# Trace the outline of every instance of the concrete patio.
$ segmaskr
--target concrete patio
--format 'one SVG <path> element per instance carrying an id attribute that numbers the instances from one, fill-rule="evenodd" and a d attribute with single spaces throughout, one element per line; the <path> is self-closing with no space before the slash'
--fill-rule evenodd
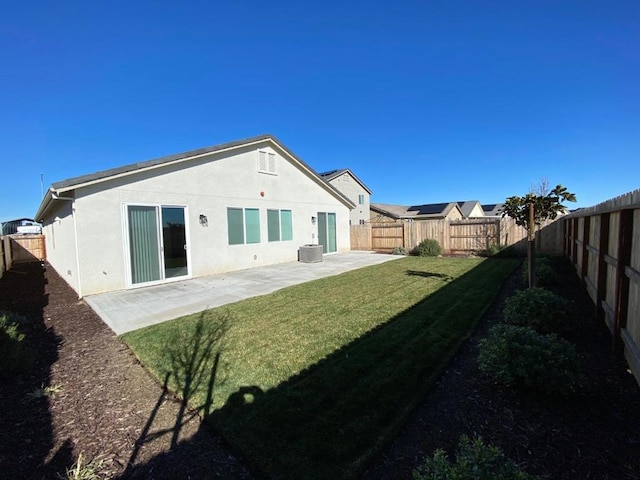
<path id="1" fill-rule="evenodd" d="M 402 258 L 398 256 L 361 251 L 353 251 L 346 253 L 325 255 L 322 262 L 314 263 L 292 262 L 173 282 L 166 284 L 87 296 L 83 298 L 111 329 L 118 335 L 189 314 L 256 296 L 267 294 L 286 287 L 364 267 Z"/>

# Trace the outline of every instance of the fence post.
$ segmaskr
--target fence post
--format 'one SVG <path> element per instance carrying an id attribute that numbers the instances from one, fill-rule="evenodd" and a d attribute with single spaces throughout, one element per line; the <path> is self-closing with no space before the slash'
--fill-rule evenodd
<path id="1" fill-rule="evenodd" d="M 598 270 L 596 284 L 596 321 L 603 324 L 605 317 L 605 311 L 602 305 L 606 297 L 607 282 L 608 274 L 608 267 L 605 258 L 608 253 L 609 245 L 610 213 L 605 213 L 600 216 L 599 240 L 598 251 Z"/>
<path id="2" fill-rule="evenodd" d="M 628 209 L 620 211 L 620 219 L 618 237 L 618 249 L 616 274 L 615 297 L 616 301 L 612 350 L 616 352 L 620 351 L 622 346 L 620 335 L 623 328 L 626 328 L 628 310 L 629 292 L 629 279 L 626 274 L 626 267 L 630 264 L 631 256 L 631 249 L 633 237 L 633 210 Z"/>
<path id="3" fill-rule="evenodd" d="M 586 215 L 583 219 L 583 231 L 582 254 L 582 261 L 580 271 L 580 280 L 581 284 L 586 285 L 586 277 L 588 276 L 589 254 L 588 248 L 590 240 L 590 223 L 591 217 Z"/>

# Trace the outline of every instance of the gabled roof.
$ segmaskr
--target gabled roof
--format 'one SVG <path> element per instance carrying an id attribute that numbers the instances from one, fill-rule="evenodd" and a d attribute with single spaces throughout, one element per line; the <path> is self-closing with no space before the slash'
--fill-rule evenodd
<path id="1" fill-rule="evenodd" d="M 468 201 L 460 201 L 456 202 L 460 208 L 464 217 L 469 217 L 476 206 L 480 206 L 480 202 L 476 200 L 472 200 Z"/>
<path id="2" fill-rule="evenodd" d="M 372 211 L 397 219 L 416 219 L 445 218 L 454 209 L 458 210 L 462 216 L 462 212 L 456 202 L 448 203 L 424 204 L 423 205 L 407 206 L 374 203 L 370 205 Z"/>
<path id="3" fill-rule="evenodd" d="M 320 177 L 317 172 L 291 151 L 273 135 L 269 134 L 262 135 L 171 155 L 88 174 L 53 183 L 47 192 L 41 203 L 35 216 L 36 220 L 41 218 L 55 200 L 72 200 L 72 197 L 63 197 L 63 193 L 116 178 L 126 177 L 133 174 L 158 168 L 164 166 L 186 162 L 214 153 L 219 153 L 253 145 L 268 144 L 280 150 L 282 154 L 298 165 L 323 188 L 327 190 L 349 208 L 355 208 L 353 202 L 335 188 Z"/>
<path id="4" fill-rule="evenodd" d="M 325 180 L 325 181 L 330 182 L 335 179 L 346 173 L 347 173 L 352 177 L 372 196 L 372 191 L 348 168 L 344 168 L 342 169 L 338 169 L 325 172 L 319 173 L 319 176 Z"/>
<path id="5" fill-rule="evenodd" d="M 501 209 L 503 208 L 504 204 L 505 203 L 499 203 L 495 204 L 483 204 L 482 206 L 485 216 L 500 216 L 501 214 Z"/>

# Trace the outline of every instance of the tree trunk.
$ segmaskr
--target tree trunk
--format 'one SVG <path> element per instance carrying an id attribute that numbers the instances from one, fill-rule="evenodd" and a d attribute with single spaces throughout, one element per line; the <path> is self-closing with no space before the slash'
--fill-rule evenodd
<path id="1" fill-rule="evenodd" d="M 528 280 L 529 288 L 534 288 L 536 284 L 535 267 L 535 234 L 536 236 L 535 227 L 535 219 L 534 204 L 532 201 L 529 205 L 529 209 L 528 250 Z"/>

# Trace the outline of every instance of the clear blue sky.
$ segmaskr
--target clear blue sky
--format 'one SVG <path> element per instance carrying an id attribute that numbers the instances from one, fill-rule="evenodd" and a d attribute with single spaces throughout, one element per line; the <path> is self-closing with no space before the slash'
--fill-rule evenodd
<path id="1" fill-rule="evenodd" d="M 343 1 L 148 1 L 72 2 L 29 1 L 4 3 L 0 16 L 0 143 L 3 177 L 0 198 L 0 220 L 34 215 L 41 198 L 40 174 L 44 174 L 45 188 L 56 181 L 117 166 L 270 132 L 319 172 L 348 166 L 373 192 L 372 202 L 411 204 L 475 199 L 487 204 L 503 201 L 507 196 L 524 194 L 543 176 L 577 194 L 579 207 L 589 206 L 640 187 L 640 0 L 591 1 Z"/>

